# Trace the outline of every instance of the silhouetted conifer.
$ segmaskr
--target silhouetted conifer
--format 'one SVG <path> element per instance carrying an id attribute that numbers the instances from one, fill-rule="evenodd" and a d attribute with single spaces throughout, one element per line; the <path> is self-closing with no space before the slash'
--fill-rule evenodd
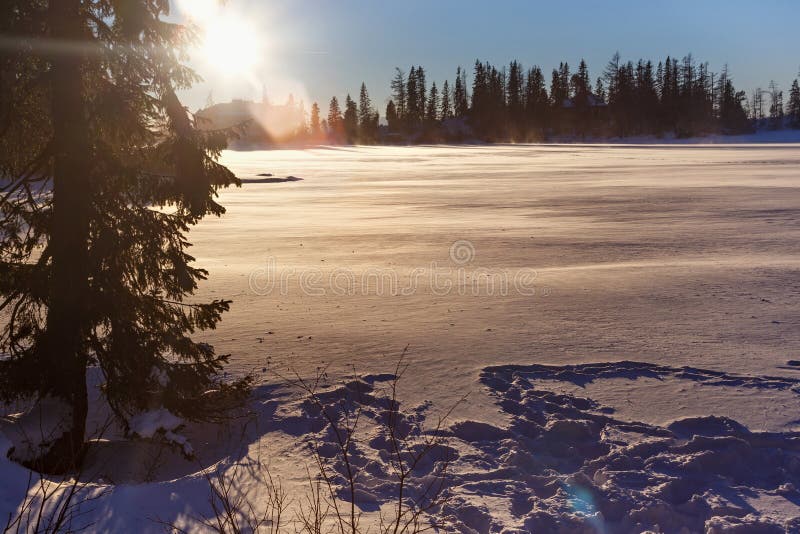
<path id="1" fill-rule="evenodd" d="M 454 114 L 456 118 L 466 118 L 469 113 L 469 97 L 467 93 L 467 89 L 466 74 L 462 68 L 458 66 L 454 88 Z"/>
<path id="2" fill-rule="evenodd" d="M 507 84 L 507 100 L 508 120 L 510 131 L 510 137 L 514 140 L 520 140 L 524 139 L 526 122 L 525 111 L 524 79 L 521 65 L 516 61 L 512 61 L 509 66 Z"/>
<path id="3" fill-rule="evenodd" d="M 359 129 L 358 110 L 357 104 L 355 102 L 348 93 L 345 102 L 345 110 L 343 116 L 343 126 L 345 138 L 347 143 L 352 144 L 356 143 L 358 140 Z"/>
<path id="4" fill-rule="evenodd" d="M 385 114 L 386 119 L 388 128 L 391 133 L 399 133 L 401 129 L 399 122 L 399 118 L 396 109 L 395 103 L 393 100 L 389 100 L 386 107 Z"/>
<path id="5" fill-rule="evenodd" d="M 525 111 L 527 122 L 527 133 L 534 138 L 542 138 L 547 125 L 547 121 L 549 110 L 549 96 L 546 89 L 544 75 L 540 67 L 535 66 L 528 71 L 526 83 L 525 96 Z"/>
<path id="6" fill-rule="evenodd" d="M 719 121 L 723 131 L 727 133 L 735 133 L 747 130 L 747 117 L 743 105 L 746 97 L 744 92 L 735 90 L 726 65 L 723 69 L 719 77 L 717 93 Z"/>
<path id="7" fill-rule="evenodd" d="M 791 125 L 796 128 L 800 127 L 800 86 L 796 78 L 791 86 L 787 112 Z"/>
<path id="8" fill-rule="evenodd" d="M 426 75 L 423 66 L 418 66 L 415 73 L 415 84 L 417 92 L 416 101 L 416 108 L 414 111 L 414 123 L 416 127 L 421 127 L 425 121 L 427 110 L 427 98 L 428 100 Z"/>
<path id="9" fill-rule="evenodd" d="M 429 125 L 438 121 L 439 115 L 439 95 L 437 86 L 434 81 L 431 86 L 427 102 L 426 119 Z"/>
<path id="10" fill-rule="evenodd" d="M 595 96 L 599 103 L 606 103 L 607 99 L 607 95 L 604 83 L 602 78 L 598 77 L 596 80 L 594 92 Z"/>
<path id="11" fill-rule="evenodd" d="M 360 90 L 358 113 L 359 136 L 361 143 L 369 144 L 376 143 L 378 131 L 378 114 L 373 108 L 365 83 L 362 83 Z"/>
<path id="12" fill-rule="evenodd" d="M 394 105 L 395 122 L 397 131 L 401 130 L 402 122 L 406 117 L 407 111 L 407 93 L 405 73 L 399 68 L 395 68 L 395 75 L 392 79 L 391 84 L 392 97 Z M 387 110 L 387 121 L 388 119 L 388 108 Z"/>
<path id="13" fill-rule="evenodd" d="M 783 126 L 784 113 L 783 104 L 783 92 L 778 87 L 777 83 L 773 80 L 771 80 L 769 86 L 770 106 L 769 110 L 770 128 L 777 129 Z"/>
<path id="14" fill-rule="evenodd" d="M 333 96 L 329 104 L 329 109 L 327 119 L 327 129 L 330 141 L 336 143 L 345 141 L 344 122 L 343 117 L 337 97 Z"/>
<path id="15" fill-rule="evenodd" d="M 313 137 L 318 139 L 320 136 L 322 131 L 320 119 L 320 109 L 318 104 L 315 101 L 312 105 L 310 115 L 310 132 Z"/>
<path id="16" fill-rule="evenodd" d="M 419 94 L 417 80 L 417 71 L 416 67 L 412 66 L 409 72 L 406 83 L 406 92 L 407 106 L 406 113 L 404 118 L 406 127 L 410 132 L 416 129 L 420 123 L 422 114 L 420 110 L 421 103 L 419 98 Z"/>
<path id="17" fill-rule="evenodd" d="M 181 62 L 189 33 L 167 19 L 167 2 L 84 2 L 79 0 L 15 1 L 3 21 L 4 30 L 33 42 L 71 42 L 69 53 L 41 55 L 37 49 L 1 54 L 0 175 L 11 179 L 2 192 L 2 218 L 0 222 L 0 308 L 7 317 L 0 339 L 0 351 L 9 356 L 0 361 L 0 395 L 3 399 L 47 397 L 59 399 L 68 409 L 62 434 L 44 444 L 30 465 L 45 471 L 65 471 L 77 465 L 84 450 L 87 402 L 86 367 L 98 365 L 104 381 L 100 390 L 123 425 L 139 412 L 162 407 L 189 419 L 212 419 L 246 389 L 246 380 L 226 386 L 217 376 L 227 358 L 191 338 L 195 331 L 213 328 L 230 305 L 225 299 L 201 304 L 188 300 L 207 273 L 194 265 L 185 232 L 207 214 L 220 215 L 226 210 L 213 200 L 218 189 L 239 182 L 217 159 L 227 140 L 224 132 L 200 132 L 174 92 L 190 85 L 196 76 Z"/>
<path id="18" fill-rule="evenodd" d="M 448 80 L 445 80 L 443 86 L 442 91 L 441 104 L 439 112 L 439 120 L 444 121 L 453 118 L 453 110 L 452 105 L 451 92 Z"/>

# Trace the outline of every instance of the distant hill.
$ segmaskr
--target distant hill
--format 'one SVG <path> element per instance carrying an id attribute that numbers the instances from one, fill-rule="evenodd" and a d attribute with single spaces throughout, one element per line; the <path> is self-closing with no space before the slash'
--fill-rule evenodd
<path id="1" fill-rule="evenodd" d="M 255 102 L 244 100 L 236 100 L 226 103 L 215 104 L 196 113 L 199 128 L 206 130 L 222 129 L 240 126 L 241 137 L 233 145 L 267 145 L 278 144 L 294 138 L 305 128 L 306 120 L 306 113 L 302 101 L 298 105 L 291 96 L 285 105 L 276 105 L 269 102 Z"/>

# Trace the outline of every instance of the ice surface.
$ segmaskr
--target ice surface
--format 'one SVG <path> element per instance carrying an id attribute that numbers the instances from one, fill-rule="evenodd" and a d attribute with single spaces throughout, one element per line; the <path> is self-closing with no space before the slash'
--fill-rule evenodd
<path id="1" fill-rule="evenodd" d="M 200 290 L 210 298 L 233 298 L 233 307 L 210 339 L 221 353 L 232 353 L 233 371 L 264 367 L 314 369 L 324 361 L 335 375 L 355 367 L 366 372 L 407 345 L 423 372 L 415 376 L 414 392 L 442 406 L 451 405 L 462 391 L 474 390 L 476 377 L 484 366 L 514 363 L 568 364 L 625 360 L 704 368 L 745 374 L 799 376 L 785 362 L 800 357 L 800 331 L 796 312 L 800 289 L 800 188 L 800 149 L 799 145 L 751 146 L 624 146 L 346 147 L 303 151 L 225 152 L 224 159 L 240 177 L 254 177 L 266 169 L 278 176 L 303 175 L 302 183 L 250 184 L 221 193 L 229 212 L 221 219 L 208 219 L 192 231 L 193 253 L 211 274 Z M 377 269 L 397 273 L 398 284 L 409 284 L 414 269 L 456 268 L 448 252 L 459 239 L 471 242 L 475 257 L 463 267 L 467 276 L 482 269 L 513 273 L 525 268 L 536 270 L 535 295 L 472 295 L 463 284 L 443 296 L 435 294 L 423 279 L 414 292 L 394 296 L 372 290 L 312 295 L 300 290 L 301 274 L 319 274 L 323 285 L 337 269 L 362 280 Z M 495 417 L 486 399 L 476 394 L 465 408 L 468 418 L 490 420 Z M 250 282 L 272 269 L 287 282 L 266 293 L 255 291 Z M 747 410 L 749 402 L 744 397 L 729 410 Z"/>

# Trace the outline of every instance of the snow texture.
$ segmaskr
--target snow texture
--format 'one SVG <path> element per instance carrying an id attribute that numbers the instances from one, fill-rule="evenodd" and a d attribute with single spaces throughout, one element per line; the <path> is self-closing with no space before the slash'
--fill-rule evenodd
<path id="1" fill-rule="evenodd" d="M 616 418 L 613 409 L 589 398 L 555 392 L 540 386 L 555 382 L 580 385 L 621 378 L 632 380 L 647 377 L 667 381 L 692 381 L 706 388 L 725 388 L 735 385 L 763 392 L 787 391 L 797 395 L 800 380 L 785 377 L 749 376 L 690 367 L 674 367 L 625 361 L 576 365 L 513 365 L 485 367 L 479 380 L 506 418 L 507 424 L 493 424 L 471 420 L 455 421 L 438 430 L 436 413 L 428 402 L 406 407 L 390 399 L 391 374 L 371 375 L 319 388 L 314 401 L 303 395 L 271 395 L 268 390 L 254 400 L 254 409 L 269 430 L 263 438 L 283 434 L 319 455 L 344 501 L 351 500 L 337 431 L 359 418 L 349 460 L 356 477 L 355 503 L 368 515 L 385 509 L 395 501 L 399 487 L 393 463 L 390 427 L 403 442 L 403 458 L 409 462 L 426 447 L 430 447 L 413 468 L 404 488 L 406 501 L 425 502 L 433 483 L 443 476 L 447 503 L 435 515 L 447 531 L 475 533 L 506 532 L 622 533 L 627 532 L 792 532 L 800 528 L 797 514 L 800 497 L 800 432 L 753 432 L 733 419 L 716 416 L 686 418 L 661 426 Z M 165 484 L 118 485 L 97 500 L 96 518 L 99 531 L 118 522 L 144 510 L 162 509 L 179 519 L 188 502 L 197 507 L 205 486 L 202 472 Z M 131 426 L 139 437 L 151 437 L 163 431 L 167 438 L 184 422 L 164 409 L 138 415 Z M 26 471 L 4 459 L 0 463 L 0 473 L 18 487 Z M 14 493 L 2 494 L 4 510 L 13 511 Z M 125 505 L 125 498 L 144 504 L 142 509 Z M 765 508 L 763 503 L 782 502 L 784 506 Z M 85 495 L 97 495 L 97 487 L 88 487 Z M 180 496 L 164 500 L 164 490 Z M 145 521 L 143 530 L 157 530 Z M 392 412 L 396 414 L 393 425 L 388 425 Z"/>
<path id="2" fill-rule="evenodd" d="M 540 381 L 583 383 L 622 376 L 632 380 L 646 375 L 664 380 L 697 381 L 705 387 L 723 387 L 735 384 L 764 391 L 783 390 L 797 391 L 799 380 L 739 375 L 686 367 L 678 368 L 633 362 L 614 362 L 571 366 L 502 366 L 485 368 L 480 378 L 511 423 L 502 426 L 474 421 L 460 421 L 437 433 L 431 430 L 428 404 L 412 407 L 399 416 L 402 435 L 416 443 L 435 434 L 443 440 L 415 471 L 408 488 L 408 499 L 420 497 L 435 474 L 448 465 L 447 492 L 449 499 L 441 514 L 448 528 L 458 532 L 782 532 L 800 528 L 797 505 L 800 501 L 800 432 L 752 432 L 731 418 L 714 416 L 685 418 L 664 427 L 614 418 L 614 410 L 587 398 L 556 393 L 537 387 Z M 380 391 L 381 379 L 368 377 L 320 393 L 321 406 L 301 400 L 283 405 L 275 414 L 276 425 L 317 449 L 336 471 L 342 499 L 349 500 L 345 482 L 346 466 L 337 452 L 336 434 L 321 413 L 324 408 L 342 422 L 360 412 L 362 427 L 350 463 L 358 470 L 356 502 L 363 511 L 374 511 L 392 500 L 398 489 L 396 478 L 387 460 L 390 448 L 384 420 L 390 400 Z M 759 497 L 784 500 L 790 514 L 772 513 L 759 509 Z"/>

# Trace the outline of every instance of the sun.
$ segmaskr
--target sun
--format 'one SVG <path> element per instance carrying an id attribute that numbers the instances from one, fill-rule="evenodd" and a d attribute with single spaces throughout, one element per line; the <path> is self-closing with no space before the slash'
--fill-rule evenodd
<path id="1" fill-rule="evenodd" d="M 221 14 L 217 18 L 209 19 L 204 25 L 204 35 L 200 52 L 204 60 L 217 70 L 226 75 L 233 76 L 244 76 L 252 73 L 261 59 L 262 53 L 262 42 L 258 33 L 253 26 L 244 19 L 231 14 Z"/>

